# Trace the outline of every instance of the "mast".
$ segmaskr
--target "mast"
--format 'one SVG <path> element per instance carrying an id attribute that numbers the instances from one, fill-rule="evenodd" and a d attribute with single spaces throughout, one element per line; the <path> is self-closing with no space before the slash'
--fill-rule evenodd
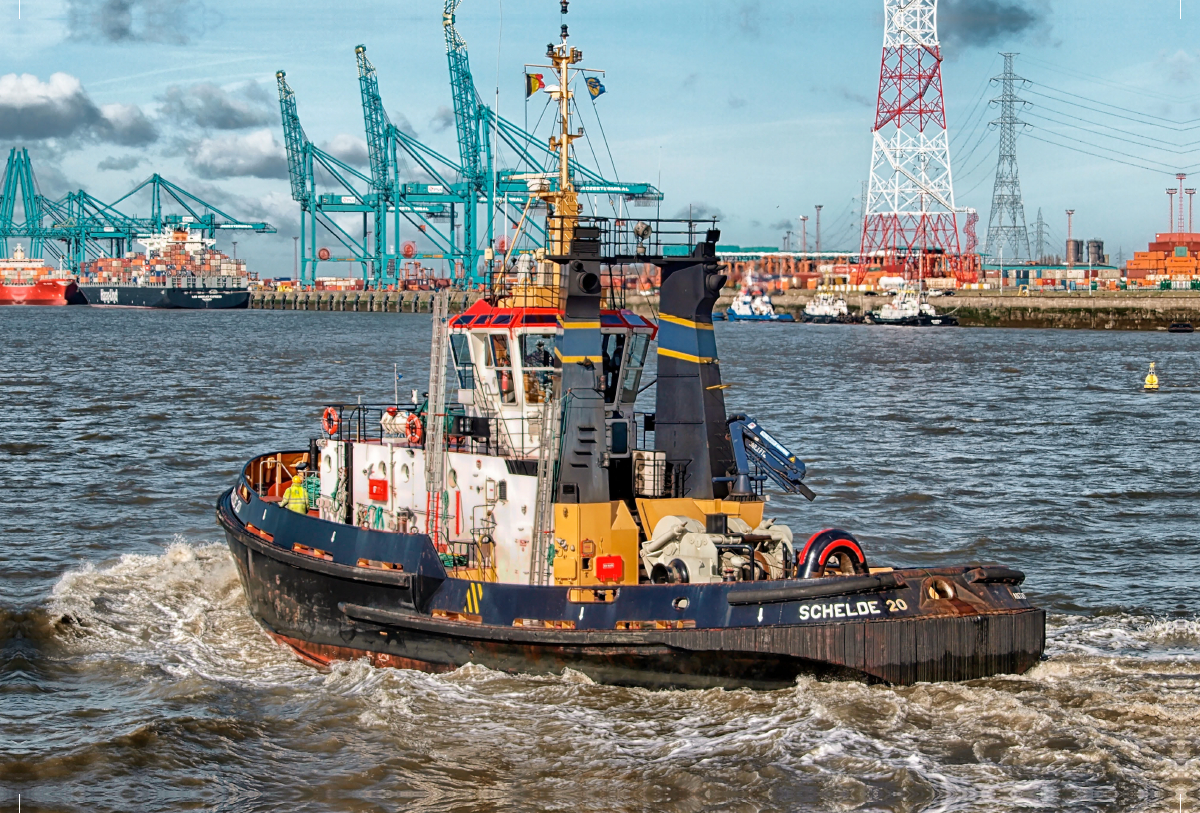
<path id="1" fill-rule="evenodd" d="M 548 250 L 551 255 L 568 255 L 579 213 L 578 197 L 572 181 L 570 169 L 570 145 L 580 134 L 570 133 L 570 100 L 574 97 L 570 87 L 572 76 L 571 66 L 583 60 L 583 52 L 568 44 L 568 25 L 562 24 L 559 45 L 548 45 L 546 56 L 550 59 L 558 84 L 546 90 L 557 100 L 559 108 L 559 132 L 549 138 L 549 149 L 558 155 L 558 171 L 557 184 L 540 195 L 548 204 Z"/>

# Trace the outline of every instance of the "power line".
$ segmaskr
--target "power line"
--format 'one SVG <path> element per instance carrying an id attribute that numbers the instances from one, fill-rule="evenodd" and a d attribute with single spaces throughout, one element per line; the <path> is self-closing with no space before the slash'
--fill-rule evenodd
<path id="1" fill-rule="evenodd" d="M 1105 115 L 1130 121 L 1148 126 L 1153 126 L 1180 132 L 1195 129 L 1200 126 L 1200 120 L 1193 120 L 1189 122 L 1176 122 L 1163 118 L 1094 100 L 1064 91 L 1061 91 L 1031 80 L 1031 84 L 1041 87 L 1058 94 L 1077 98 L 1137 116 L 1142 118 L 1133 118 L 1064 99 L 1034 90 L 1028 90 L 1029 93 L 1058 102 Z M 1161 124 L 1143 119 L 1156 119 L 1168 124 Z"/>
<path id="2" fill-rule="evenodd" d="M 1083 150 L 1073 146 L 1063 144 L 1040 137 L 1032 133 L 1026 133 L 1025 137 L 1048 144 L 1059 147 L 1090 156 L 1112 161 L 1133 167 L 1158 173 L 1174 171 L 1172 170 L 1146 166 L 1143 164 L 1135 163 L 1110 156 L 1103 155 Z M 1126 156 L 1132 158 L 1136 158 L 1136 156 Z"/>
<path id="3" fill-rule="evenodd" d="M 1178 145 L 1168 141 L 1138 134 L 1117 128 L 1109 127 L 1107 129 L 1147 141 L 1152 141 L 1167 145 L 1167 147 L 1157 147 L 1151 144 L 1144 144 L 1115 136 L 1109 135 L 1103 131 L 1093 130 L 1072 121 L 1065 121 L 1037 112 L 1031 112 L 1026 115 L 1037 118 L 1041 118 L 1056 124 L 1074 127 L 1104 137 L 1154 149 L 1159 149 L 1170 152 L 1182 153 L 1187 152 L 1189 147 L 1200 146 L 1200 141 L 1192 142 L 1182 145 Z M 1103 124 L 1080 118 L 1081 122 L 1102 127 L 1108 127 Z M 1177 147 L 1180 149 L 1168 149 L 1172 147 Z"/>
<path id="4" fill-rule="evenodd" d="M 969 122 L 974 118 L 977 110 L 986 97 L 984 91 L 991 80 L 989 76 L 995 63 L 994 56 L 984 75 L 983 80 L 974 92 L 976 102 L 971 110 L 963 120 Z M 952 148 L 956 143 L 960 144 L 968 132 L 974 133 L 978 122 L 957 128 L 951 139 Z M 979 118 L 981 118 L 986 109 L 980 112 Z"/>
<path id="5" fill-rule="evenodd" d="M 1143 97 L 1152 97 L 1171 102 L 1182 103 L 1189 103 L 1196 100 L 1199 96 L 1194 96 L 1184 99 L 1175 96 L 1115 82 L 1096 75 L 1061 67 L 1033 57 L 1025 56 L 1026 61 L 1046 67 L 1053 72 L 1107 86 Z"/>
<path id="6" fill-rule="evenodd" d="M 1124 152 L 1115 148 L 1093 143 L 1069 134 L 1055 132 L 1044 128 L 1039 128 L 1044 133 L 1064 138 L 1070 138 L 1080 144 L 1097 149 L 1115 153 L 1124 157 L 1142 161 L 1149 163 L 1155 163 L 1165 167 L 1164 171 L 1173 173 L 1177 171 L 1177 167 L 1169 163 L 1145 156 L 1137 155 Z"/>

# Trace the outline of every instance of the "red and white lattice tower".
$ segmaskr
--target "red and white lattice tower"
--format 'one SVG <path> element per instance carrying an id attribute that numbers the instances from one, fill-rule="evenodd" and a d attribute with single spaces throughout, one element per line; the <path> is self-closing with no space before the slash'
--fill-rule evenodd
<path id="1" fill-rule="evenodd" d="M 873 130 L 873 153 L 867 205 L 861 244 L 861 255 L 890 258 L 935 250 L 958 255 L 959 243 L 942 85 L 941 54 L 936 25 L 937 0 L 884 0 L 885 31 L 876 118 Z"/>
<path id="2" fill-rule="evenodd" d="M 978 249 L 978 245 L 977 226 L 979 219 L 977 211 L 971 207 L 966 210 L 967 215 L 966 224 L 964 229 L 965 235 L 965 253 L 970 254 L 976 253 Z"/>

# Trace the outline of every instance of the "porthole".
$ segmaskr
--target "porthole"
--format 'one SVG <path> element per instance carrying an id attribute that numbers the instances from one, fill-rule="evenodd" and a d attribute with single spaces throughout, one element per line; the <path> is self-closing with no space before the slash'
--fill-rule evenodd
<path id="1" fill-rule="evenodd" d="M 448 485 L 450 489 L 458 489 L 458 476 L 456 471 L 454 468 L 450 468 L 448 476 Z"/>
<path id="2" fill-rule="evenodd" d="M 410 478 L 410 473 L 409 466 L 405 464 L 401 466 L 400 473 L 400 479 L 404 482 L 408 482 Z"/>

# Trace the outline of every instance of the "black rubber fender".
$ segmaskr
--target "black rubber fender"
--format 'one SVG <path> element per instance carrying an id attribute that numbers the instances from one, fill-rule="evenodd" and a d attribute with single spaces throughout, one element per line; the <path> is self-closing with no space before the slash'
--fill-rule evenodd
<path id="1" fill-rule="evenodd" d="M 853 535 L 843 529 L 831 528 L 817 532 L 809 539 L 797 558 L 798 578 L 805 579 L 816 578 L 828 559 L 835 554 L 847 554 L 851 559 L 855 575 L 866 576 L 870 573 L 866 557 L 860 545 Z"/>

